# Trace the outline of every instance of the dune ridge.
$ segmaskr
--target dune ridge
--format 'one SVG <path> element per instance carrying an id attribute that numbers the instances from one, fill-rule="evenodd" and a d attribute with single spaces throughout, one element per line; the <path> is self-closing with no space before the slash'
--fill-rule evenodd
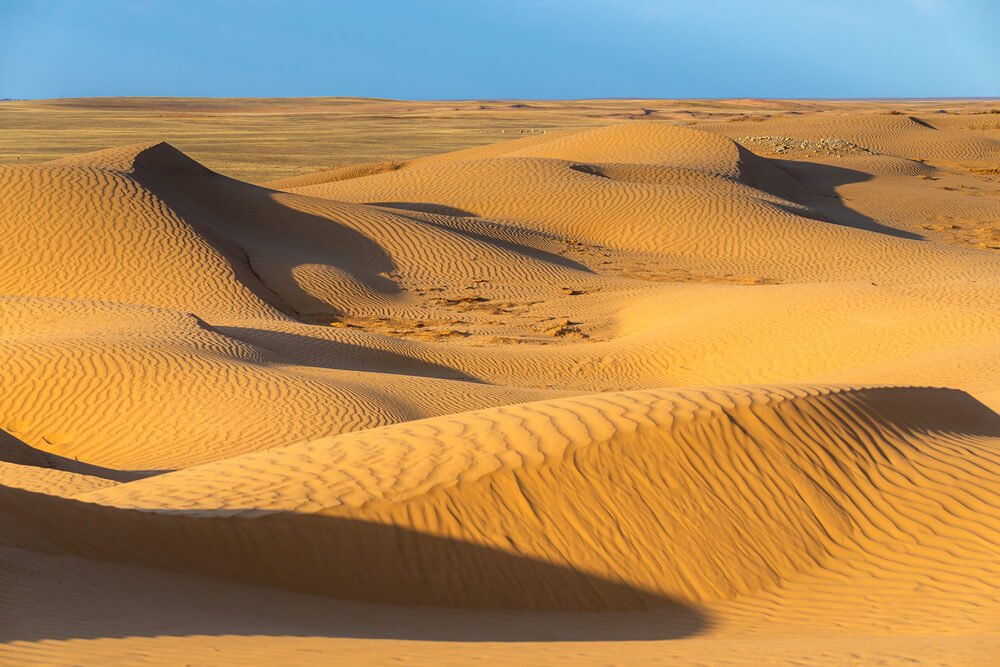
<path id="1" fill-rule="evenodd" d="M 995 543 L 997 452 L 1000 424 L 996 414 L 961 393 L 947 390 L 790 388 L 612 394 L 545 401 L 402 424 L 244 456 L 80 494 L 62 510 L 50 506 L 31 513 L 32 499 L 17 503 L 18 522 L 27 527 L 47 520 L 87 528 L 47 537 L 61 551 L 183 569 L 204 567 L 207 572 L 369 601 L 555 608 L 611 608 L 667 601 L 704 602 L 766 591 L 801 573 L 821 569 L 831 552 L 852 553 L 875 569 L 894 569 L 888 556 L 905 544 L 912 557 L 932 558 L 943 547 L 951 560 L 961 548 L 963 566 L 949 571 L 950 585 L 997 575 L 989 546 Z M 450 544 L 471 545 L 589 574 L 634 591 L 634 600 L 552 578 L 549 587 L 511 565 L 450 555 Z M 408 542 L 410 532 L 445 542 L 440 547 Z M 927 513 L 928 504 L 949 508 L 946 522 Z M 960 466 L 947 458 L 958 447 L 968 451 Z M 294 534 L 306 531 L 311 538 L 297 550 Z M 391 527 L 391 548 L 375 527 Z M 61 510 L 78 519 L 57 518 Z"/>

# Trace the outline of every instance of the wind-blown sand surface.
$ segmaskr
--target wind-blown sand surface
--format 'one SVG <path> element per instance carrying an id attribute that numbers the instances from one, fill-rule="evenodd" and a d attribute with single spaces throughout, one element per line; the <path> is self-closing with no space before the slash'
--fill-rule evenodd
<path id="1" fill-rule="evenodd" d="M 0 167 L 0 661 L 6 664 L 445 664 L 985 664 L 1000 651 L 1000 119 L 985 102 L 856 103 L 730 102 L 423 103 L 370 100 L 253 101 L 76 100 L 0 105 L 19 128 L 71 114 L 80 145 L 100 141 L 93 118 L 137 117 L 136 133 L 157 113 L 273 116 L 277 149 L 297 114 L 395 115 L 409 133 L 497 105 L 493 129 L 523 110 L 535 122 L 511 142 L 463 124 L 437 152 L 388 136 L 362 164 L 344 164 L 332 145 L 291 150 L 286 168 L 251 174 L 252 150 L 231 172 L 258 183 L 220 175 L 170 143 L 154 140 Z M 39 156 L 52 148 L 27 131 L 18 151 Z M 204 151 L 209 166 L 223 167 L 233 144 Z"/>

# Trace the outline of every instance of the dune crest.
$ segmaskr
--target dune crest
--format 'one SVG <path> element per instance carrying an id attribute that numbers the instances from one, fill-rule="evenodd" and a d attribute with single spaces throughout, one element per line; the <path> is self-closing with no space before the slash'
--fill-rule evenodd
<path id="1" fill-rule="evenodd" d="M 227 576 L 369 601 L 540 608 L 611 608 L 719 600 L 768 591 L 801 574 L 821 576 L 834 553 L 837 564 L 853 557 L 889 581 L 910 571 L 879 559 L 905 545 L 912 557 L 948 561 L 951 584 L 997 574 L 988 549 L 995 541 L 998 416 L 966 395 L 950 390 L 892 388 L 855 390 L 804 388 L 619 393 L 552 400 L 408 423 L 258 453 L 79 494 L 61 505 L 23 498 L 16 513 L 26 527 L 63 510 L 70 515 L 63 523 L 87 528 L 46 537 L 60 551 Z M 551 565 L 545 579 L 498 554 Z M 556 574 L 559 566 L 595 578 L 574 583 Z M 950 508 L 946 519 L 927 512 L 928 503 Z M 960 464 L 946 460 L 958 447 L 968 452 Z M 309 543 L 296 547 L 295 533 L 310 533 Z"/>

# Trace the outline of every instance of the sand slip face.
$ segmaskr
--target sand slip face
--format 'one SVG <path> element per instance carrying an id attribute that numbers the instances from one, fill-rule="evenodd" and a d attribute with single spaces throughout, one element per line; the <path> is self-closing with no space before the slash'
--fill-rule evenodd
<path id="1" fill-rule="evenodd" d="M 1000 199 L 973 169 L 997 159 L 995 137 L 956 125 L 895 114 L 806 115 L 692 128 L 646 121 L 558 132 L 435 156 L 326 171 L 259 187 L 212 172 L 166 143 L 139 144 L 26 167 L 0 167 L 0 563 L 0 660 L 14 664 L 86 662 L 326 663 L 333 652 L 351 661 L 600 663 L 823 664 L 906 661 L 981 664 L 999 642 L 1000 608 L 1000 257 L 975 230 L 1000 216 Z M 931 214 L 976 224 L 937 230 Z M 97 594 L 107 602 L 82 613 Z"/>

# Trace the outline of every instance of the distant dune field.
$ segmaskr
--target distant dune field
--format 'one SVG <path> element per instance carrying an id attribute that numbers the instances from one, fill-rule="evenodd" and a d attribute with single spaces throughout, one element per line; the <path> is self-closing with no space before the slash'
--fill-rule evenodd
<path id="1" fill-rule="evenodd" d="M 1000 104 L 981 100 L 859 101 L 538 101 L 406 102 L 356 99 L 216 100 L 106 99 L 0 102 L 0 603 L 0 662 L 7 664 L 573 664 L 753 665 L 988 664 L 1000 649 Z"/>

